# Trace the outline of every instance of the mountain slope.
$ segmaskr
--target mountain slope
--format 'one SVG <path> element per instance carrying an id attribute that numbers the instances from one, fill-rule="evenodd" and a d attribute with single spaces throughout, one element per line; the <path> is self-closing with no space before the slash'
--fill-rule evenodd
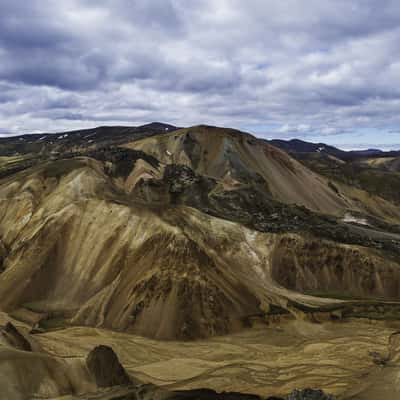
<path id="1" fill-rule="evenodd" d="M 286 141 L 282 140 L 270 140 L 271 143 L 288 152 L 299 161 L 312 170 L 327 177 L 329 179 L 364 190 L 373 195 L 381 197 L 389 201 L 400 205 L 400 197 L 398 188 L 400 187 L 400 151 L 385 151 L 371 149 L 363 151 L 343 151 L 321 143 L 317 144 L 295 140 Z"/>
<path id="2" fill-rule="evenodd" d="M 300 164 L 277 149 L 251 136 L 234 130 L 222 129 L 204 126 L 179 130 L 169 134 L 155 136 L 148 140 L 139 140 L 123 146 L 130 148 L 143 151 L 153 156 L 165 164 L 185 164 L 199 174 L 216 179 L 227 186 L 244 185 L 257 180 L 265 191 L 269 191 L 272 197 L 282 202 L 299 204 L 313 210 L 333 214 L 338 214 L 347 206 L 345 201 L 329 188 L 326 182 L 317 175 L 307 170 Z"/>
<path id="3" fill-rule="evenodd" d="M 346 152 L 333 146 L 328 145 L 324 143 L 314 143 L 301 140 L 297 139 L 286 140 L 278 139 L 274 139 L 267 141 L 272 145 L 281 149 L 289 153 L 310 153 L 315 152 L 319 153 L 323 152 L 333 156 L 339 158 L 345 157 Z"/>
<path id="4" fill-rule="evenodd" d="M 362 202 L 329 185 L 328 181 L 309 170 L 283 152 L 247 134 L 232 130 L 202 126 L 153 135 L 133 141 L 131 136 L 113 146 L 89 148 L 76 153 L 67 152 L 5 177 L 0 183 L 0 237 L 3 271 L 0 275 L 0 309 L 25 317 L 31 325 L 73 324 L 99 326 L 132 332 L 159 339 L 196 338 L 228 333 L 250 325 L 253 317 L 267 319 L 276 314 L 296 317 L 319 310 L 330 313 L 330 308 L 346 308 L 348 314 L 354 313 L 353 308 L 340 300 L 330 298 L 330 294 L 340 292 L 351 298 L 368 298 L 397 299 L 400 285 L 399 262 L 400 235 L 393 226 L 382 220 L 377 231 L 369 227 L 358 228 L 340 220 L 347 212 L 365 212 L 367 205 L 380 216 L 391 209 L 379 210 L 368 196 Z M 393 205 L 391 218 L 400 220 L 400 211 Z M 315 246 L 315 236 L 326 238 Z M 343 253 L 352 262 L 344 262 Z M 382 226 L 393 231 L 384 233 Z"/>
<path id="5" fill-rule="evenodd" d="M 345 179 L 335 179 L 325 171 L 337 171 L 350 162 L 322 152 L 292 156 L 248 134 L 234 130 L 203 126 L 180 129 L 154 122 L 138 128 L 106 127 L 55 135 L 4 139 L 0 144 L 0 361 L 1 393 L 11 400 L 42 399 L 180 399 L 184 398 L 259 399 L 256 395 L 288 397 L 293 390 L 316 386 L 343 399 L 369 399 L 368 393 L 397 395 L 396 379 L 399 372 L 397 333 L 400 327 L 400 208 L 394 200 Z M 361 167 L 380 172 L 385 187 L 389 187 L 386 172 L 394 173 L 397 163 L 365 158 L 356 161 Z"/>
<path id="6" fill-rule="evenodd" d="M 246 317 L 258 313 L 260 302 L 266 299 L 259 294 L 261 288 L 257 277 L 268 264 L 264 260 L 268 253 L 268 247 L 260 250 L 251 242 L 252 234 L 240 226 L 200 214 L 193 210 L 179 207 L 156 213 L 140 206 L 118 204 L 108 199 L 107 178 L 97 170 L 98 165 L 89 160 L 80 160 L 81 166 L 56 181 L 40 174 L 25 180 L 18 186 L 15 181 L 4 186 L 2 193 L 2 241 L 8 252 L 3 265 L 4 271 L 0 276 L 1 307 L 8 311 L 20 307 L 47 314 L 55 313 L 62 318 L 73 318 L 73 322 L 131 330 L 149 336 L 164 338 L 205 336 L 223 333 L 244 326 Z M 223 250 L 231 241 L 244 244 L 234 254 L 229 247 Z M 20 220 L 20 225 L 6 222 Z M 214 248 L 220 248 L 219 254 L 215 253 Z M 100 192 L 105 198 L 96 198 Z M 40 199 L 39 207 L 34 203 Z M 215 237 L 209 239 L 211 231 Z M 261 250 L 265 255 L 257 255 Z"/>

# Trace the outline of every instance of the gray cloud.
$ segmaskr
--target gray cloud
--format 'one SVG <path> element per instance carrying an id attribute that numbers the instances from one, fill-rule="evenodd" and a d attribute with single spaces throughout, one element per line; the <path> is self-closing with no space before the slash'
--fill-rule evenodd
<path id="1" fill-rule="evenodd" d="M 396 1 L 358 0 L 310 0 L 305 3 L 294 0 L 220 0 L 62 0 L 55 2 L 48 0 L 2 0 L 0 19 L 0 132 L 58 131 L 102 124 L 137 124 L 157 120 L 184 125 L 203 123 L 234 126 L 270 136 L 325 137 L 327 141 L 343 140 L 364 143 L 399 142 L 400 106 L 400 4 Z"/>

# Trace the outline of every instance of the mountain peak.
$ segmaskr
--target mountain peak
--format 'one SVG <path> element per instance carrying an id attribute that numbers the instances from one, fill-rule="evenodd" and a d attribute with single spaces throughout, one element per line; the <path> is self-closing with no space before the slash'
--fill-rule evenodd
<path id="1" fill-rule="evenodd" d="M 173 125 L 161 122 L 159 122 L 155 121 L 150 123 L 139 126 L 138 128 L 143 129 L 151 129 L 163 131 L 173 131 L 179 129 L 179 128 Z"/>

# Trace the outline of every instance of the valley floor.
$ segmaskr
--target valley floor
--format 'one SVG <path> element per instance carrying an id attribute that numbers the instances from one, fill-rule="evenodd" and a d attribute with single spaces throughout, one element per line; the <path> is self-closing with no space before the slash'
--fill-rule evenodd
<path id="1" fill-rule="evenodd" d="M 100 344 L 112 346 L 129 373 L 142 381 L 156 384 L 170 390 L 201 388 L 210 388 L 220 391 L 238 391 L 258 394 L 263 396 L 284 395 L 296 388 L 315 387 L 346 399 L 369 400 L 383 398 L 387 400 L 398 399 L 400 395 L 398 382 L 400 378 L 400 368 L 396 365 L 379 366 L 377 360 L 384 359 L 388 356 L 388 337 L 400 327 L 398 323 L 391 324 L 359 320 L 344 322 L 311 323 L 297 320 L 249 329 L 236 334 L 191 342 L 165 341 L 156 341 L 133 335 L 86 327 L 75 327 L 34 335 L 48 353 L 64 359 L 84 358 L 93 347 Z M 108 399 L 107 391 L 86 398 Z M 61 397 L 66 400 L 83 397 Z"/>

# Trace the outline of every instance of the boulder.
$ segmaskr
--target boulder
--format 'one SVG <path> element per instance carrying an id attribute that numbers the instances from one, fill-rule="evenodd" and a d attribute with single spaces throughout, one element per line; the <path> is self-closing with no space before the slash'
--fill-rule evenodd
<path id="1" fill-rule="evenodd" d="M 117 356 L 111 347 L 103 345 L 101 345 L 94 348 L 88 355 L 86 361 L 87 366 L 90 372 L 93 376 L 98 387 L 108 387 L 120 385 L 128 385 L 133 383 L 131 379 L 119 361 Z"/>

